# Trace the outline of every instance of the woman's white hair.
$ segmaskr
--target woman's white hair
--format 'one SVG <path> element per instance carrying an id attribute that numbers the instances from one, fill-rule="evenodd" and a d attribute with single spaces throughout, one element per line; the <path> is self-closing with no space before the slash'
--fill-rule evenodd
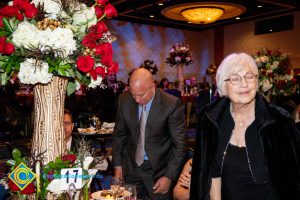
<path id="1" fill-rule="evenodd" d="M 252 73 L 258 75 L 258 69 L 255 61 L 251 56 L 246 53 L 232 53 L 225 57 L 224 59 L 218 68 L 216 75 L 216 82 L 218 90 L 220 96 L 226 96 L 227 91 L 225 91 L 224 82 L 224 80 L 228 79 L 229 77 L 232 73 L 236 73 L 242 69 L 243 67 L 248 66 L 251 68 Z"/>

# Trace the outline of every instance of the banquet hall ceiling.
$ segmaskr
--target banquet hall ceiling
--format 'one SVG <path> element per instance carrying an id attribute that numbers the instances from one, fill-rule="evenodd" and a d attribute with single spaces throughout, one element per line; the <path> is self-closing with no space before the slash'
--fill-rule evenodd
<path id="1" fill-rule="evenodd" d="M 225 20 L 220 20 L 213 23 L 204 25 L 198 24 L 190 24 L 184 21 L 178 21 L 167 18 L 160 13 L 164 8 L 176 5 L 181 3 L 200 2 L 204 2 L 202 1 L 176 0 L 110 0 L 111 3 L 117 8 L 119 15 L 117 19 L 127 21 L 145 24 L 153 25 L 157 25 L 167 27 L 190 30 L 199 31 L 206 29 L 230 24 L 243 22 L 251 20 L 258 20 L 286 14 L 299 10 L 300 10 L 300 0 L 237 0 L 219 1 L 220 2 L 225 2 L 234 3 L 242 5 L 246 7 L 246 12 L 241 15 L 239 20 L 232 18 Z M 204 1 L 207 2 L 219 2 L 217 0 L 212 1 Z M 158 5 L 159 3 L 163 3 L 163 6 Z M 150 15 L 154 15 L 154 18 L 149 17 Z"/>
<path id="2" fill-rule="evenodd" d="M 202 1 L 180 0 L 109 0 L 115 6 L 118 11 L 119 15 L 116 19 L 120 20 L 125 21 L 143 24 L 155 25 L 174 28 L 181 29 L 199 31 L 206 29 L 237 23 L 253 20 L 259 20 L 287 14 L 300 10 L 300 0 L 229 0 L 224 2 L 226 2 L 239 4 L 245 6 L 247 10 L 241 15 L 239 20 L 232 18 L 223 20 L 219 20 L 211 24 L 190 24 L 184 21 L 179 21 L 170 19 L 162 15 L 161 11 L 167 7 L 168 7 L 183 3 L 198 2 L 204 2 Z M 0 7 L 4 6 L 10 0 L 0 0 Z M 80 0 L 86 2 L 94 2 L 94 0 Z M 223 2 L 225 1 L 215 0 L 213 2 Z M 163 3 L 163 5 L 159 5 L 159 3 Z M 155 16 L 151 18 L 150 15 Z M 210 1 L 204 1 L 207 2 L 212 2 Z"/>

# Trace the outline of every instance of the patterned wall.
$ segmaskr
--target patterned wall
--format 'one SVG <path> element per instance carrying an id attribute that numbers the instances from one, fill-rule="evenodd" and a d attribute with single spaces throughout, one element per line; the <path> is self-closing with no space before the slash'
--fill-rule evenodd
<path id="1" fill-rule="evenodd" d="M 126 82 L 128 77 L 127 74 L 131 69 L 139 66 L 144 60 L 149 59 L 153 60 L 157 64 L 159 71 L 155 78 L 159 80 L 166 76 L 170 81 L 174 81 L 176 78 L 176 67 L 171 67 L 165 62 L 169 49 L 177 42 L 184 42 L 190 45 L 193 54 L 194 62 L 185 68 L 185 77 L 197 76 L 199 78 L 204 75 L 206 67 L 213 61 L 213 30 L 200 32 L 197 32 L 181 30 L 156 26 L 144 25 L 114 20 L 109 24 L 110 30 L 114 31 L 118 39 L 113 44 L 114 56 L 114 60 L 119 63 L 119 68 L 118 79 Z"/>

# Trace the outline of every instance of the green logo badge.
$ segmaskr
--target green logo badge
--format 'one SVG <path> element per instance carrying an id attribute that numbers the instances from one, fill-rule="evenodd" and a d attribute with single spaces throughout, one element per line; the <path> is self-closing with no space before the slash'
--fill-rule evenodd
<path id="1" fill-rule="evenodd" d="M 26 188 L 28 184 L 29 184 L 35 179 L 36 175 L 22 162 L 12 171 L 8 177 L 11 180 L 22 190 Z"/>

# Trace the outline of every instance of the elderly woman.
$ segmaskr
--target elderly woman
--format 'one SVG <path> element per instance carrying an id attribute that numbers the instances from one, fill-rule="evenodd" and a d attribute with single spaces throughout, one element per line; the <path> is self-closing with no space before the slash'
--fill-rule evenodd
<path id="1" fill-rule="evenodd" d="M 256 92 L 258 87 L 258 69 L 255 62 L 252 57 L 244 53 L 233 53 L 225 58 L 219 67 L 216 76 L 218 90 L 222 98 L 205 107 L 199 114 L 199 122 L 197 131 L 196 146 L 193 161 L 190 199 L 205 200 L 279 200 L 300 199 L 300 135 L 295 126 L 287 111 L 283 109 L 269 104 L 261 95 Z"/>

